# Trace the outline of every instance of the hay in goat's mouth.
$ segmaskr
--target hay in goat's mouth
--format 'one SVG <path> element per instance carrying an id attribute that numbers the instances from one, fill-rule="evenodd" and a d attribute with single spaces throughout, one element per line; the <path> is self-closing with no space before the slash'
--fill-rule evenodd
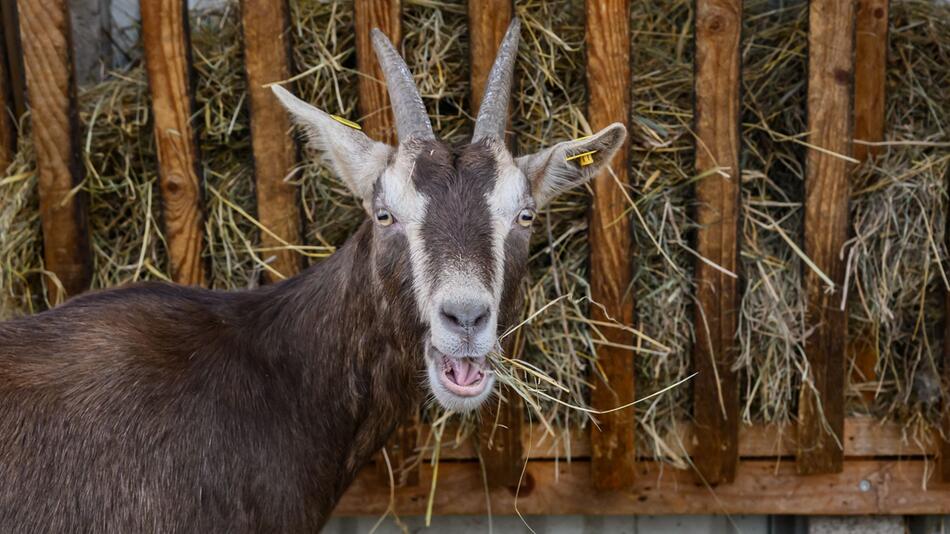
<path id="1" fill-rule="evenodd" d="M 873 378 L 850 372 L 850 410 L 908 422 L 936 422 L 940 395 L 942 294 L 947 274 L 945 237 L 950 109 L 944 89 L 950 85 L 950 6 L 921 0 L 892 2 L 888 79 L 887 141 L 879 157 L 855 174 L 851 204 L 852 237 L 847 250 L 851 340 L 867 340 L 879 357 Z M 802 273 L 808 263 L 801 253 L 802 235 L 807 38 L 805 3 L 746 2 L 743 28 L 741 265 L 743 286 L 738 337 L 743 419 L 748 422 L 786 422 L 795 418 L 797 391 L 805 372 Z M 662 3 L 634 3 L 631 13 L 633 75 L 632 90 L 630 215 L 634 231 L 636 323 L 629 326 L 631 358 L 636 358 L 638 399 L 685 379 L 691 373 L 694 244 L 693 187 L 698 178 L 692 161 L 693 1 L 676 0 Z M 508 382 L 529 396 L 529 417 L 551 427 L 589 423 L 589 416 L 566 405 L 586 407 L 592 366 L 606 326 L 590 320 L 587 225 L 589 190 L 565 193 L 543 210 L 532 246 L 531 275 L 525 286 L 527 322 L 516 332 L 525 350 L 497 363 Z M 168 278 L 146 78 L 137 64 L 81 91 L 81 118 L 94 269 L 93 287 L 109 287 L 139 280 Z M 232 6 L 224 11 L 192 16 L 193 55 L 196 79 L 196 128 L 204 178 L 205 255 L 211 286 L 222 289 L 255 286 L 270 256 L 259 244 L 238 11 Z M 587 133 L 583 3 L 575 0 L 528 0 L 515 6 L 524 23 L 511 125 L 520 154 Z M 437 130 L 446 141 L 461 142 L 471 133 L 466 4 L 410 0 L 403 9 L 403 50 Z M 352 3 L 309 0 L 290 1 L 295 93 L 327 111 L 358 120 Z M 47 307 L 45 288 L 53 279 L 44 274 L 32 150 L 25 134 L 16 160 L 0 181 L 0 317 L 34 312 Z M 291 177 L 300 186 L 307 260 L 314 263 L 340 245 L 364 217 L 360 206 L 316 158 L 309 158 Z M 650 398 L 636 409 L 641 450 L 681 463 L 683 447 L 667 437 L 674 425 L 690 418 L 689 385 Z"/>

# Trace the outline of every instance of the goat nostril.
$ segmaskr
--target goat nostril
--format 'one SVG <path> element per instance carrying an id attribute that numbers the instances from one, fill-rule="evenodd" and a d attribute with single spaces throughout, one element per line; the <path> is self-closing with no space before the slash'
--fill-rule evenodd
<path id="1" fill-rule="evenodd" d="M 480 302 L 466 301 L 460 302 L 448 302 L 442 305 L 440 312 L 441 317 L 444 323 L 452 329 L 468 331 L 479 331 L 486 327 L 490 317 L 490 307 L 486 304 Z"/>

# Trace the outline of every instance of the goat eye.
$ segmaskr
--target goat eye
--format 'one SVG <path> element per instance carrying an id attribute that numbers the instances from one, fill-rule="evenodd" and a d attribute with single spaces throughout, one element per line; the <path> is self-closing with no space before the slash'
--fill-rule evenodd
<path id="1" fill-rule="evenodd" d="M 526 208 L 521 210 L 518 216 L 517 221 L 521 226 L 526 227 L 530 227 L 535 219 L 536 215 L 535 211 L 529 208 Z"/>
<path id="2" fill-rule="evenodd" d="M 394 221 L 393 217 L 389 211 L 383 208 L 381 208 L 376 210 L 375 215 L 376 221 L 382 226 L 387 226 L 391 225 Z"/>

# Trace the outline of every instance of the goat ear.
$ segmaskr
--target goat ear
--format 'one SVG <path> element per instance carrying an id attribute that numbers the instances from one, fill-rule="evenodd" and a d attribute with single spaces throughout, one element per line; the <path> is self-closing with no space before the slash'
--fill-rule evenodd
<path id="1" fill-rule="evenodd" d="M 270 88 L 306 135 L 310 147 L 322 153 L 337 175 L 366 206 L 371 200 L 375 183 L 388 164 L 393 148 L 386 144 L 374 141 L 357 129 L 343 124 L 325 112 L 301 100 L 280 86 L 274 85 Z"/>
<path id="2" fill-rule="evenodd" d="M 595 176 L 604 164 L 608 163 L 619 148 L 623 145 L 626 135 L 626 129 L 621 123 L 614 123 L 591 136 L 582 139 L 562 142 L 533 154 L 519 157 L 515 161 L 529 181 L 536 204 L 541 207 L 562 192 L 585 183 Z M 592 160 L 582 159 L 586 153 Z"/>

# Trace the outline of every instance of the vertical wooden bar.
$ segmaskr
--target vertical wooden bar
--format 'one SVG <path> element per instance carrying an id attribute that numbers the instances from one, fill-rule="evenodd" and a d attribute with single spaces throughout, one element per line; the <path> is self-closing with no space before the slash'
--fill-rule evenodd
<path id="1" fill-rule="evenodd" d="M 590 250 L 591 292 L 593 300 L 601 305 L 590 308 L 596 321 L 617 320 L 626 325 L 633 324 L 631 227 L 626 212 L 625 195 L 618 185 L 629 183 L 628 159 L 629 145 L 625 144 L 612 161 L 611 168 L 601 172 L 593 182 L 594 193 L 590 215 Z M 588 111 L 590 126 L 595 131 L 617 121 L 629 122 L 631 93 L 629 85 L 631 80 L 629 13 L 629 0 L 586 0 L 587 82 L 590 98 Z M 599 489 L 618 489 L 631 486 L 635 473 L 635 416 L 633 407 L 597 416 L 598 426 L 591 429 L 592 467 L 593 485 Z M 611 344 L 598 347 L 598 364 L 606 382 L 598 372 L 594 374 L 591 401 L 593 408 L 600 410 L 612 409 L 634 401 L 634 353 L 619 346 L 632 346 L 632 335 L 619 329 L 606 328 L 602 331 Z"/>
<path id="2" fill-rule="evenodd" d="M 154 127 L 158 157 L 165 234 L 169 248 L 171 275 L 175 282 L 187 285 L 200 285 L 205 283 L 204 266 L 201 258 L 202 242 L 201 183 L 198 171 L 198 158 L 194 132 L 191 126 L 192 102 L 190 75 L 190 52 L 188 36 L 187 3 L 183 0 L 142 0 L 140 4 L 146 64 L 154 118 Z"/>
<path id="3" fill-rule="evenodd" d="M 290 53 L 287 21 L 288 13 L 286 0 L 242 0 L 242 23 L 245 51 L 245 66 L 248 85 L 252 144 L 255 172 L 258 218 L 261 223 L 272 231 L 280 240 L 263 231 L 261 237 L 262 246 L 267 250 L 262 257 L 276 257 L 271 265 L 281 276 L 268 271 L 267 276 L 272 281 L 297 274 L 301 266 L 301 256 L 292 250 L 287 250 L 281 241 L 292 244 L 299 244 L 301 221 L 296 187 L 284 180 L 296 163 L 296 150 L 293 140 L 287 133 L 291 125 L 289 116 L 265 84 L 286 79 L 290 76 Z"/>
<path id="4" fill-rule="evenodd" d="M 5 39 L 0 38 L 0 175 L 2 175 L 13 159 L 15 153 L 16 127 L 12 119 L 13 110 L 10 77 L 7 65 L 7 49 L 5 45 Z M 5 33 L 7 29 L 3 22 L 2 12 L 0 12 L 0 26 Z"/>
<path id="5" fill-rule="evenodd" d="M 697 15 L 695 25 L 695 123 L 697 139 L 695 160 L 697 172 L 706 176 L 696 184 L 697 247 L 698 253 L 721 268 L 700 260 L 695 263 L 697 288 L 696 339 L 693 348 L 694 365 L 699 374 L 694 380 L 694 414 L 696 427 L 694 463 L 703 480 L 711 485 L 734 481 L 738 460 L 738 433 L 739 401 L 737 377 L 733 367 L 737 351 L 736 339 L 738 323 L 738 232 L 740 175 L 739 162 L 739 127 L 740 41 L 742 0 L 696 0 Z"/>
<path id="6" fill-rule="evenodd" d="M 357 64 L 361 74 L 358 87 L 361 120 L 364 131 L 373 139 L 396 145 L 397 139 L 394 119 L 387 89 L 381 68 L 378 63 L 372 46 L 371 29 L 378 28 L 390 38 L 398 51 L 402 37 L 400 17 L 401 13 L 401 0 L 354 0 Z M 386 446 L 393 469 L 397 471 L 397 483 L 417 486 L 419 479 L 418 469 L 408 469 L 414 460 L 418 441 L 418 417 L 412 417 L 400 425 Z M 388 474 L 383 472 L 384 462 L 377 460 L 382 481 L 388 481 Z"/>
<path id="7" fill-rule="evenodd" d="M 72 63 L 69 13 L 67 0 L 19 0 L 18 9 L 28 96 L 32 113 L 32 132 L 36 155 L 40 212 L 42 224 L 45 267 L 59 278 L 63 292 L 54 284 L 48 284 L 51 303 L 79 293 L 87 289 L 91 274 L 85 195 L 72 190 L 82 181 L 83 169 L 80 159 L 80 136 L 76 103 L 75 77 Z"/>
<path id="8" fill-rule="evenodd" d="M 359 108 L 364 129 L 371 138 L 392 144 L 397 141 L 394 119 L 387 90 L 381 69 L 377 61 L 373 50 L 370 33 L 373 28 L 378 28 L 390 38 L 398 51 L 402 40 L 400 19 L 401 5 L 399 0 L 354 0 L 357 62 L 359 70 L 365 75 L 359 78 Z"/>
<path id="9" fill-rule="evenodd" d="M 22 117 L 26 110 L 25 95 L 25 78 L 19 34 L 17 7 L 17 0 L 0 0 L 0 13 L 2 13 L 3 27 L 3 34 L 1 39 L 4 43 L 7 51 L 6 60 L 7 73 L 10 84 L 10 93 L 12 109 L 16 118 Z"/>
<path id="10" fill-rule="evenodd" d="M 885 87 L 888 34 L 888 16 L 889 4 L 888 0 L 858 0 L 855 38 L 854 139 L 871 142 L 883 141 L 885 121 Z M 861 161 L 879 153 L 880 147 L 856 143 L 853 148 L 853 157 Z"/>
<path id="11" fill-rule="evenodd" d="M 885 120 L 885 82 L 888 36 L 888 0 L 858 0 L 855 39 L 854 122 L 854 139 L 872 142 L 883 141 Z M 878 353 L 875 328 L 868 327 L 848 345 L 848 351 L 854 363 L 852 378 L 854 382 L 872 382 L 877 379 L 876 369 Z M 854 143 L 853 156 L 861 162 L 880 153 L 880 147 Z M 864 402 L 871 403 L 874 399 L 874 391 L 863 391 Z"/>
<path id="12" fill-rule="evenodd" d="M 479 455 L 485 470 L 487 481 L 490 487 L 512 487 L 517 485 L 521 477 L 523 449 L 521 438 L 521 430 L 523 422 L 523 403 L 520 397 L 508 388 L 498 384 L 499 398 L 486 404 L 480 413 L 479 441 Z M 477 1 L 469 0 L 468 5 L 468 20 L 470 36 L 470 54 L 471 114 L 476 116 L 483 96 L 487 79 L 499 47 L 513 15 L 511 0 L 493 0 Z M 513 354 L 517 348 L 512 335 L 506 340 L 504 350 L 509 354 Z"/>
<path id="13" fill-rule="evenodd" d="M 849 163 L 841 157 L 851 154 L 851 100 L 854 42 L 854 4 L 852 0 L 811 0 L 809 10 L 808 126 L 810 147 L 807 152 L 805 190 L 805 252 L 834 285 L 832 289 L 813 268 L 805 267 L 806 307 L 806 328 L 812 332 L 805 342 L 805 351 L 809 366 L 808 383 L 802 385 L 799 404 L 798 471 L 803 474 L 833 473 L 842 471 L 843 455 L 842 445 L 844 417 L 844 377 L 847 316 L 842 304 L 845 264 L 841 252 L 848 235 Z"/>

